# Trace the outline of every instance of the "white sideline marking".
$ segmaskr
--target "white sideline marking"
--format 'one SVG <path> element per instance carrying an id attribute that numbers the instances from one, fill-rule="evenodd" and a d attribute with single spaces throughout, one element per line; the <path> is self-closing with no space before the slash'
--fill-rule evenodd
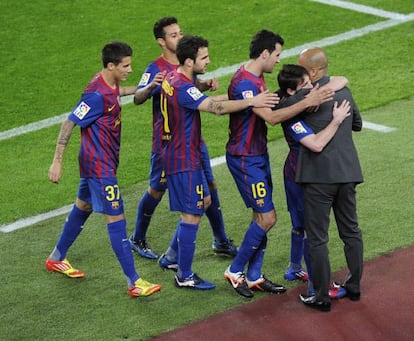
<path id="1" fill-rule="evenodd" d="M 71 204 L 52 211 L 37 215 L 32 217 L 20 219 L 10 224 L 0 226 L 0 231 L 5 233 L 29 226 L 42 221 L 61 215 L 68 213 L 72 208 L 74 204 Z"/>
<path id="2" fill-rule="evenodd" d="M 400 20 L 404 20 L 407 15 L 386 11 L 367 6 L 353 3 L 352 2 L 336 0 L 309 0 L 311 1 L 320 3 L 332 6 L 348 9 L 359 12 L 373 15 L 386 18 Z"/>
<path id="3" fill-rule="evenodd" d="M 373 130 L 384 133 L 388 133 L 397 130 L 396 128 L 389 127 L 382 125 L 374 123 L 369 122 L 367 121 L 363 121 L 363 128 L 365 128 Z"/>
<path id="4" fill-rule="evenodd" d="M 391 18 L 390 20 L 371 25 L 366 26 L 360 29 L 353 30 L 334 36 L 283 51 L 283 58 L 297 55 L 304 49 L 314 46 L 318 46 L 322 47 L 332 45 L 347 40 L 357 38 L 372 32 L 378 31 L 410 21 L 414 20 L 414 13 L 406 15 L 379 10 L 375 8 L 337 0 L 309 0 L 312 1 L 349 9 L 356 11 L 387 18 Z M 20 219 L 10 224 L 0 226 L 0 231 L 5 233 L 29 226 L 44 220 L 68 213 L 72 209 L 72 204 L 58 209 L 31 217 Z M 67 117 L 68 112 L 54 117 L 2 132 L 0 132 L 0 141 L 27 133 L 32 132 L 60 123 Z M 228 67 L 218 69 L 203 76 L 207 78 L 221 77 L 235 72 L 239 66 L 246 62 L 242 62 Z M 364 121 L 363 124 L 365 128 L 376 130 L 382 132 L 390 132 L 396 129 Z M 211 160 L 212 167 L 221 164 L 225 162 L 225 155 Z M 132 103 L 133 96 L 126 96 L 121 99 L 122 104 L 127 104 Z"/>

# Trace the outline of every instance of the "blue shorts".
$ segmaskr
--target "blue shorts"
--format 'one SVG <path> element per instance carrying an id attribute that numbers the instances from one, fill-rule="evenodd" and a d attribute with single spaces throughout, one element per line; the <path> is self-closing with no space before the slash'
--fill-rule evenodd
<path id="1" fill-rule="evenodd" d="M 164 170 L 162 156 L 160 153 L 156 153 L 152 152 L 151 157 L 150 172 L 149 179 L 149 183 L 150 187 L 157 191 L 162 192 L 166 191 L 167 187 L 166 181 L 166 176 Z"/>
<path id="2" fill-rule="evenodd" d="M 268 153 L 258 156 L 233 156 L 227 153 L 226 158 L 227 165 L 233 177 L 241 196 L 245 203 L 246 207 L 252 208 L 254 212 L 261 213 L 267 213 L 275 209 L 272 199 L 273 186 Z"/>
<path id="3" fill-rule="evenodd" d="M 183 172 L 167 175 L 167 183 L 169 195 L 170 209 L 172 211 L 176 211 L 202 216 L 204 213 L 204 197 L 209 196 L 210 194 L 205 176 L 203 170 Z"/>
<path id="4" fill-rule="evenodd" d="M 81 178 L 80 181 L 78 191 L 78 198 L 92 205 L 92 208 L 94 212 L 112 216 L 123 214 L 124 210 L 123 201 L 119 187 L 118 182 L 116 178 Z"/>
<path id="5" fill-rule="evenodd" d="M 292 228 L 296 230 L 304 230 L 304 206 L 303 189 L 301 185 L 291 180 L 286 179 L 284 180 L 287 206 L 291 218 Z"/>
<path id="6" fill-rule="evenodd" d="M 204 173 L 208 184 L 212 184 L 214 182 L 214 178 L 211 166 L 209 154 L 208 149 L 205 143 L 204 142 L 201 146 L 201 162 Z"/>

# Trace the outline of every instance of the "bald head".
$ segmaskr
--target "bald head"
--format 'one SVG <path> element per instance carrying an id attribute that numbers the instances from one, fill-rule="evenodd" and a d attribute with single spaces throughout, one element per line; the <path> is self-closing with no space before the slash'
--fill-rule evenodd
<path id="1" fill-rule="evenodd" d="M 322 48 L 318 47 L 314 47 L 312 48 L 306 49 L 299 54 L 298 64 L 304 67 L 308 72 L 312 81 L 316 81 L 326 75 L 328 64 L 328 60 L 327 56 L 325 52 Z"/>

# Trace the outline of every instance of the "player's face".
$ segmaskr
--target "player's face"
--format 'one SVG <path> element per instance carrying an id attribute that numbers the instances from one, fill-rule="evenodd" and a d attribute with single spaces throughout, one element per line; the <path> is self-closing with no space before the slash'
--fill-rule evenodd
<path id="1" fill-rule="evenodd" d="M 274 68 L 276 65 L 276 64 L 280 62 L 280 55 L 282 51 L 282 46 L 278 43 L 276 43 L 275 48 L 275 49 L 268 57 L 265 63 L 265 65 L 263 71 L 263 72 L 268 73 L 272 73 Z"/>
<path id="2" fill-rule="evenodd" d="M 182 30 L 178 24 L 171 24 L 173 25 L 165 26 L 164 28 L 165 38 L 164 36 L 165 48 L 167 49 L 174 53 L 175 53 L 177 44 L 178 42 L 183 36 Z"/>
<path id="3" fill-rule="evenodd" d="M 301 82 L 298 85 L 296 89 L 296 91 L 298 91 L 302 89 L 312 89 L 313 87 L 313 86 L 310 79 L 309 75 L 304 75 Z"/>
<path id="4" fill-rule="evenodd" d="M 207 47 L 203 47 L 198 50 L 196 61 L 193 66 L 193 72 L 196 74 L 203 74 L 205 73 L 210 62 L 209 56 L 208 53 L 208 49 Z"/>
<path id="5" fill-rule="evenodd" d="M 117 65 L 115 65 L 113 69 L 114 73 L 114 78 L 119 81 L 125 81 L 128 77 L 128 76 L 132 71 L 131 63 L 132 59 L 131 57 L 124 57 L 121 62 Z"/>

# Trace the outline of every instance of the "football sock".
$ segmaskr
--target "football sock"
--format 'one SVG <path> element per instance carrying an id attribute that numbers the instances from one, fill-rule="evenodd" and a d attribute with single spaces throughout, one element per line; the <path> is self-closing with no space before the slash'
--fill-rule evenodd
<path id="1" fill-rule="evenodd" d="M 213 232 L 214 238 L 217 242 L 223 243 L 228 241 L 225 230 L 224 222 L 222 213 L 219 199 L 217 189 L 215 189 L 210 192 L 211 198 L 211 204 L 206 211 L 206 215 L 209 220 L 211 228 Z"/>
<path id="2" fill-rule="evenodd" d="M 153 198 L 146 190 L 140 201 L 138 205 L 137 217 L 134 231 L 132 236 L 135 241 L 141 240 L 145 240 L 147 231 L 153 214 L 156 208 L 162 199 Z"/>
<path id="3" fill-rule="evenodd" d="M 262 267 L 264 259 L 265 250 L 267 245 L 267 239 L 268 241 L 267 235 L 265 235 L 262 240 L 259 247 L 256 251 L 251 258 L 249 262 L 248 267 L 246 274 L 247 279 L 251 281 L 254 281 L 258 279 L 262 276 Z"/>
<path id="4" fill-rule="evenodd" d="M 128 287 L 133 287 L 135 282 L 139 277 L 139 276 L 135 268 L 133 254 L 131 251 L 131 247 L 128 238 L 126 228 L 126 220 L 124 219 L 119 221 L 107 224 L 108 232 L 112 248 L 116 256 L 127 279 Z"/>
<path id="5" fill-rule="evenodd" d="M 308 273 L 309 281 L 312 285 L 312 278 L 313 280 L 312 273 L 312 268 L 310 259 L 308 243 L 305 235 L 304 242 L 304 258 L 306 266 L 306 269 Z M 312 287 L 313 289 L 313 286 Z"/>
<path id="6" fill-rule="evenodd" d="M 304 253 L 303 247 L 304 241 L 304 231 L 302 230 L 292 229 L 291 234 L 291 238 L 290 259 L 290 267 L 294 270 L 299 270 L 302 266 L 301 267 L 302 260 Z"/>
<path id="7" fill-rule="evenodd" d="M 178 232 L 181 225 L 179 223 L 172 238 L 169 246 L 164 254 L 168 261 L 176 263 L 177 262 L 178 244 L 177 238 L 178 236 Z"/>
<path id="8" fill-rule="evenodd" d="M 258 249 L 261 243 L 263 238 L 267 233 L 253 220 L 250 225 L 245 234 L 244 238 L 237 254 L 232 263 L 230 267 L 230 272 L 244 272 L 244 267 L 250 260 L 253 255 Z"/>
<path id="9" fill-rule="evenodd" d="M 92 212 L 80 210 L 75 204 L 67 217 L 65 222 L 63 228 L 61 235 L 56 245 L 49 258 L 54 261 L 61 261 L 66 258 L 67 251 L 82 231 L 84 224 L 91 213 Z"/>
<path id="10" fill-rule="evenodd" d="M 180 278 L 186 278 L 192 275 L 192 265 L 195 249 L 196 237 L 199 225 L 195 224 L 191 224 L 180 221 L 180 227 L 178 230 L 178 259 L 177 259 L 179 267 L 177 274 Z"/>
<path id="11" fill-rule="evenodd" d="M 309 295 L 313 295 L 315 292 L 315 290 L 313 286 L 313 282 L 310 280 L 308 280 L 307 287 L 307 294 Z"/>

